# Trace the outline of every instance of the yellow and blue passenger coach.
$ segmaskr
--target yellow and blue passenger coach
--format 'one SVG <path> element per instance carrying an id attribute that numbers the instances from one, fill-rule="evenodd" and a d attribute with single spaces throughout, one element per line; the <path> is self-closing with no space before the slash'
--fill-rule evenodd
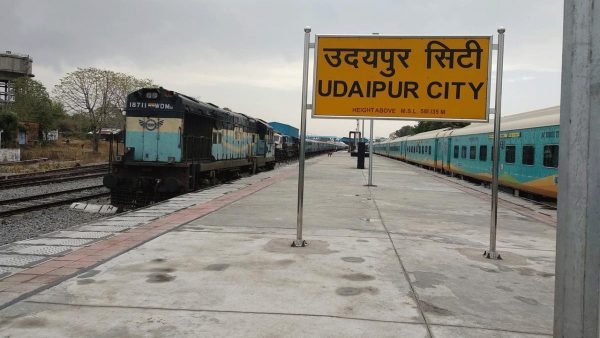
<path id="1" fill-rule="evenodd" d="M 191 97 L 161 88 L 144 88 L 130 94 L 127 101 L 126 118 L 125 153 L 111 164 L 111 173 L 104 178 L 104 185 L 111 189 L 111 203 L 117 206 L 140 206 L 157 201 L 238 175 L 242 171 L 254 172 L 260 169 L 274 167 L 275 159 L 272 128 L 264 121 L 199 101 Z"/>
<path id="2" fill-rule="evenodd" d="M 558 180 L 559 118 L 560 112 L 559 106 L 505 117 L 501 121 L 499 169 L 499 184 L 521 191 L 556 199 Z M 492 166 L 493 124 L 475 124 L 459 129 L 441 129 L 385 141 L 374 145 L 375 153 L 435 169 L 453 175 L 459 175 L 485 181 L 491 181 Z"/>

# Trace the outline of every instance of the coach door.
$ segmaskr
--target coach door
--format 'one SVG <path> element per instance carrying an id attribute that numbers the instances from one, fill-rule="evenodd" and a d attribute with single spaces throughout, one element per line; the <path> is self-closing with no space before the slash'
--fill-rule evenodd
<path id="1" fill-rule="evenodd" d="M 156 117 L 149 116 L 145 117 L 139 117 L 139 123 L 142 128 L 142 161 L 159 161 L 158 152 L 158 145 L 160 140 L 159 136 L 159 132 L 160 126 L 164 121 Z"/>
<path id="2" fill-rule="evenodd" d="M 450 170 L 450 162 L 451 156 L 452 142 L 450 137 L 446 137 L 448 138 L 445 138 L 445 143 L 444 150 L 443 159 L 446 163 L 443 163 L 443 170 L 447 172 L 451 171 Z"/>
<path id="3" fill-rule="evenodd" d="M 434 169 L 435 171 L 438 167 L 438 161 L 439 155 L 438 157 L 439 149 L 439 140 L 436 135 L 436 137 L 434 143 Z"/>

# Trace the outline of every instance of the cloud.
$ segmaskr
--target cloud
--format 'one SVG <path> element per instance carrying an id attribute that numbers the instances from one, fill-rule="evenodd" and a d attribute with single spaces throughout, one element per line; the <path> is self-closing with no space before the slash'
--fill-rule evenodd
<path id="1" fill-rule="evenodd" d="M 33 73 L 50 89 L 67 73 L 79 67 L 100 67 L 128 73 L 141 78 L 150 78 L 166 87 L 267 119 L 284 121 L 298 125 L 302 75 L 303 27 L 311 25 L 314 34 L 369 34 L 375 32 L 400 35 L 492 35 L 500 25 L 506 26 L 505 72 L 507 85 L 528 84 L 519 87 L 519 92 L 505 91 L 504 104 L 512 110 L 521 111 L 527 107 L 549 106 L 555 104 L 560 91 L 560 81 L 562 29 L 562 0 L 498 0 L 414 1 L 380 0 L 366 2 L 359 0 L 315 0 L 299 1 L 265 0 L 246 1 L 240 0 L 133 0 L 129 1 L 111 0 L 96 2 L 73 0 L 40 1 L 30 0 L 0 0 L 0 20 L 10 33 L 3 35 L 3 48 L 32 55 L 34 60 Z M 346 135 L 356 122 L 352 120 L 309 120 L 309 127 L 313 133 Z M 386 135 L 408 122 L 375 122 L 377 134 Z M 520 72 L 526 75 L 512 75 Z"/>

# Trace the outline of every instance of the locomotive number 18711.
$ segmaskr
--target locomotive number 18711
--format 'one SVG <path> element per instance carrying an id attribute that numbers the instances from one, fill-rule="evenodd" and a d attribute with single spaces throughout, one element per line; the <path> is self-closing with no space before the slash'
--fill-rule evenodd
<path id="1" fill-rule="evenodd" d="M 129 103 L 129 107 L 132 108 L 149 108 L 156 109 L 171 110 L 173 109 L 173 105 L 168 103 L 164 103 L 144 102 L 136 102 L 130 101 Z"/>

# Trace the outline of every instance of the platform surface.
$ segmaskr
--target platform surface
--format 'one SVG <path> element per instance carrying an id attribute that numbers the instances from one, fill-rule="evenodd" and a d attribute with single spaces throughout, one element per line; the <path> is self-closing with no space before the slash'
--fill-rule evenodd
<path id="1" fill-rule="evenodd" d="M 192 210 L 183 209 L 175 212 L 185 215 L 168 221 L 174 229 L 111 259 L 80 272 L 57 285 L 27 296 L 0 311 L 0 337 L 381 337 L 546 337 L 552 334 L 554 281 L 555 227 L 530 217 L 525 213 L 500 206 L 498 218 L 498 249 L 504 260 L 491 262 L 481 256 L 489 244 L 489 198 L 467 193 L 451 181 L 398 161 L 376 156 L 374 160 L 374 187 L 367 187 L 367 170 L 355 170 L 356 159 L 340 151 L 331 157 L 324 156 L 314 159 L 307 165 L 304 210 L 304 237 L 310 244 L 304 248 L 289 247 L 296 234 L 297 169 L 277 170 L 270 175 L 277 179 L 238 198 L 233 197 L 214 211 L 197 218 Z"/>

